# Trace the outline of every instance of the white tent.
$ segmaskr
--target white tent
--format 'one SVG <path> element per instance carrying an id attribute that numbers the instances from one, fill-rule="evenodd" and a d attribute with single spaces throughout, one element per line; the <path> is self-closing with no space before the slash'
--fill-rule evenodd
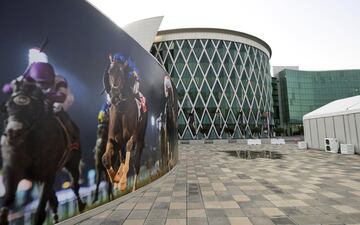
<path id="1" fill-rule="evenodd" d="M 324 149 L 324 138 L 337 138 L 340 144 L 353 144 L 355 148 L 355 153 L 360 153 L 360 95 L 334 101 L 327 104 L 303 116 L 304 132 L 304 137 L 309 148 L 320 149 Z"/>

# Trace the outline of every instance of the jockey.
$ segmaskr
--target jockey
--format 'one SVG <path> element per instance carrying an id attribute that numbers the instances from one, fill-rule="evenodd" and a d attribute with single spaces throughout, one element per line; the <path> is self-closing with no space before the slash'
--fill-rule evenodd
<path id="1" fill-rule="evenodd" d="M 146 100 L 146 99 L 143 94 L 139 91 L 140 81 L 138 70 L 136 67 L 135 63 L 131 58 L 127 58 L 123 55 L 120 53 L 115 53 L 113 57 L 113 61 L 116 62 L 123 63 L 121 64 L 127 65 L 130 70 L 127 77 L 128 78 L 127 83 L 128 81 L 131 90 L 135 97 L 135 99 L 140 107 L 141 112 L 143 112 L 143 113 L 147 111 Z"/>
<path id="2" fill-rule="evenodd" d="M 165 75 L 164 80 L 164 90 L 166 98 L 170 97 L 169 96 L 169 92 L 172 91 L 171 79 L 169 75 L 167 75 L 169 74 Z"/>
<path id="3" fill-rule="evenodd" d="M 175 107 L 173 105 L 174 101 L 173 90 L 170 76 L 167 74 L 166 76 L 165 74 L 164 81 L 164 88 L 165 96 L 170 104 L 171 104 L 171 107 Z"/>
<path id="4" fill-rule="evenodd" d="M 65 80 L 57 80 L 56 84 L 55 73 L 53 67 L 48 63 L 40 62 L 36 62 L 31 64 L 29 68 L 24 75 L 21 76 L 14 80 L 10 83 L 3 86 L 3 93 L 8 94 L 12 94 L 16 81 L 21 81 L 23 80 L 27 82 L 34 82 L 43 92 L 48 102 L 49 106 L 55 103 L 62 103 L 66 100 L 66 95 L 62 89 L 63 88 L 67 88 L 67 84 Z"/>
<path id="5" fill-rule="evenodd" d="M 78 149 L 80 144 L 75 141 L 75 131 L 73 125 L 69 116 L 65 111 L 71 106 L 74 100 L 73 95 L 69 92 L 67 81 L 62 76 L 56 75 L 53 68 L 51 64 L 44 62 L 33 62 L 23 75 L 12 81 L 8 84 L 4 84 L 2 91 L 6 94 L 13 94 L 14 88 L 16 81 L 20 81 L 33 82 L 41 89 L 44 94 L 46 98 L 45 102 L 46 106 L 46 110 L 50 112 L 55 112 L 55 114 L 62 122 L 66 128 L 70 136 L 72 142 L 71 147 L 73 149 Z"/>

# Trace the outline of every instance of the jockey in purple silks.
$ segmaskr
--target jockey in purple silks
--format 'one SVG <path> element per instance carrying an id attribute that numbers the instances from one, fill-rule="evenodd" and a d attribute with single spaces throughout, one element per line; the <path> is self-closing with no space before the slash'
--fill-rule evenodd
<path id="1" fill-rule="evenodd" d="M 19 77 L 8 84 L 5 84 L 2 90 L 4 94 L 11 94 L 14 88 L 15 82 L 23 80 L 27 82 L 33 82 L 42 90 L 46 97 L 48 101 L 47 103 L 51 106 L 55 103 L 62 103 L 66 100 L 67 94 L 66 96 L 68 86 L 66 80 L 63 78 L 57 77 L 51 64 L 42 62 L 36 62 L 32 64 L 31 63 L 30 67 L 25 74 Z"/>
<path id="2" fill-rule="evenodd" d="M 70 136 L 72 144 L 71 149 L 78 149 L 80 144 L 75 141 L 74 133 L 75 135 L 74 127 L 71 120 L 69 116 L 65 111 L 72 105 L 74 98 L 70 91 L 69 92 L 67 81 L 62 76 L 56 75 L 53 68 L 51 64 L 43 62 L 35 62 L 30 65 L 28 70 L 21 76 L 9 83 L 4 85 L 2 91 L 6 94 L 12 94 L 16 81 L 20 81 L 33 82 L 42 90 L 46 98 L 47 110 L 54 113 L 62 122 L 66 128 Z"/>

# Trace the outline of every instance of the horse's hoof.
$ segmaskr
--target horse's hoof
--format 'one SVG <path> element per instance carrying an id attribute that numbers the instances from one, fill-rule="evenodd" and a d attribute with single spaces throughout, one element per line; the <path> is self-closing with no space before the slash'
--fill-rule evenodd
<path id="1" fill-rule="evenodd" d="M 8 208 L 2 208 L 1 211 L 0 221 L 0 225 L 7 225 L 9 224 L 8 220 L 8 216 L 9 210 Z"/>
<path id="2" fill-rule="evenodd" d="M 122 178 L 119 184 L 120 184 L 120 190 L 122 191 L 126 190 L 127 184 L 127 178 L 125 177 L 126 178 Z"/>
<path id="3" fill-rule="evenodd" d="M 53 217 L 54 223 L 58 223 L 59 222 L 59 218 L 57 214 L 56 213 Z"/>
<path id="4" fill-rule="evenodd" d="M 116 189 L 121 190 L 121 185 L 118 181 L 118 183 L 116 183 Z"/>
<path id="5" fill-rule="evenodd" d="M 80 214 L 82 212 L 83 212 L 86 206 L 86 204 L 81 201 L 81 203 L 80 201 L 78 207 L 79 209 Z"/>

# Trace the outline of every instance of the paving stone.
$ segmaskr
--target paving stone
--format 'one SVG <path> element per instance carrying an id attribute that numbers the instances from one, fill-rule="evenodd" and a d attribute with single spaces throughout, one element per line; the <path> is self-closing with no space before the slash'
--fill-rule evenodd
<path id="1" fill-rule="evenodd" d="M 224 209 L 224 210 L 227 217 L 245 217 L 245 215 L 241 209 L 239 208 L 228 208 Z"/>
<path id="2" fill-rule="evenodd" d="M 149 210 L 139 210 L 133 209 L 135 210 L 132 210 L 128 217 L 130 219 L 144 219 L 148 216 L 149 212 Z"/>
<path id="3" fill-rule="evenodd" d="M 152 219 L 159 219 L 166 218 L 168 210 L 166 209 L 152 209 L 149 214 L 147 218 Z"/>
<path id="4" fill-rule="evenodd" d="M 206 209 L 206 213 L 207 217 L 226 217 L 226 214 L 224 209 Z"/>
<path id="5" fill-rule="evenodd" d="M 206 214 L 204 209 L 189 209 L 191 210 L 187 210 L 187 217 L 201 217 L 206 218 Z"/>
<path id="6" fill-rule="evenodd" d="M 142 219 L 128 219 L 122 224 L 125 225 L 142 225 L 144 224 L 144 220 Z"/>
<path id="7" fill-rule="evenodd" d="M 270 218 L 266 217 L 249 217 L 249 219 L 252 223 L 254 225 L 274 225 L 274 224 L 271 220 Z"/>
<path id="8" fill-rule="evenodd" d="M 186 209 L 170 209 L 167 214 L 167 218 L 172 219 L 185 219 L 186 217 Z"/>
<path id="9" fill-rule="evenodd" d="M 144 224 L 145 225 L 164 225 L 166 221 L 166 219 L 147 219 Z"/>
<path id="10" fill-rule="evenodd" d="M 187 224 L 190 225 L 208 225 L 208 221 L 206 217 L 204 218 L 192 217 L 188 217 L 187 220 Z"/>
<path id="11" fill-rule="evenodd" d="M 277 225 L 288 225 L 295 224 L 294 222 L 287 217 L 276 217 L 278 218 L 274 217 L 276 218 L 271 218 L 272 222 Z"/>
<path id="12" fill-rule="evenodd" d="M 229 217 L 230 224 L 233 225 L 252 225 L 252 224 L 248 217 L 231 217 L 230 219 Z"/>
<path id="13" fill-rule="evenodd" d="M 186 219 L 167 219 L 166 224 L 167 225 L 186 225 Z"/>
<path id="14" fill-rule="evenodd" d="M 208 219 L 209 225 L 230 225 L 230 222 L 228 218 L 226 217 L 209 217 Z"/>

